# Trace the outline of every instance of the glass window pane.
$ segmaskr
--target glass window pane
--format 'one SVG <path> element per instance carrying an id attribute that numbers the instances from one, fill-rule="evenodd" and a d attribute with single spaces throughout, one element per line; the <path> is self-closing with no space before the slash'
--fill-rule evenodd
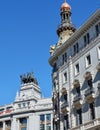
<path id="1" fill-rule="evenodd" d="M 51 115 L 49 114 L 46 115 L 46 120 L 49 121 L 51 120 Z"/>

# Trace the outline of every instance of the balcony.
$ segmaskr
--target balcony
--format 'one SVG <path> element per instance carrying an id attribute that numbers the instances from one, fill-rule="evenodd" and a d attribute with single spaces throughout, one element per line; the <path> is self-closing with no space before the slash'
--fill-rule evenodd
<path id="1" fill-rule="evenodd" d="M 62 103 L 61 106 L 61 112 L 63 113 L 67 113 L 69 110 L 69 106 L 67 101 L 66 101 Z"/>
<path id="2" fill-rule="evenodd" d="M 88 87 L 86 91 L 85 92 L 85 97 L 86 101 L 90 103 L 94 101 L 95 96 L 95 92 L 93 88 Z"/>
<path id="3" fill-rule="evenodd" d="M 73 83 L 73 84 L 75 88 L 80 87 L 80 83 L 79 80 L 75 79 Z"/>
<path id="4" fill-rule="evenodd" d="M 82 99 L 81 95 L 77 95 L 74 97 L 73 104 L 76 109 L 80 109 L 82 106 Z"/>
<path id="5" fill-rule="evenodd" d="M 97 71 L 100 72 L 100 63 L 98 63 L 96 67 Z"/>
<path id="6" fill-rule="evenodd" d="M 92 75 L 91 72 L 87 71 L 84 76 L 85 79 L 87 80 L 91 80 L 92 79 Z"/>

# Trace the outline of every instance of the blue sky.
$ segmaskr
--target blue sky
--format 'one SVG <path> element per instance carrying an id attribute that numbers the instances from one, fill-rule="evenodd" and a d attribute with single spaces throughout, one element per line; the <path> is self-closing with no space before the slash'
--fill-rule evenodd
<path id="1" fill-rule="evenodd" d="M 15 98 L 16 92 L 20 90 L 20 75 L 29 72 L 33 71 L 34 75 L 37 79 L 39 83 L 39 85 L 44 96 L 45 97 L 50 97 L 51 95 L 52 87 L 51 72 L 51 68 L 48 62 L 48 60 L 50 56 L 49 51 L 50 45 L 56 44 L 58 39 L 56 32 L 57 27 L 60 23 L 60 7 L 64 0 L 46 0 L 42 1 L 36 0 L 1 0 L 0 3 L 0 105 L 7 104 L 13 102 Z M 72 19 L 73 25 L 74 23 L 78 29 L 92 14 L 94 12 L 99 8 L 100 8 L 100 1 L 98 0 L 67 0 L 67 1 L 71 6 L 72 10 Z"/>

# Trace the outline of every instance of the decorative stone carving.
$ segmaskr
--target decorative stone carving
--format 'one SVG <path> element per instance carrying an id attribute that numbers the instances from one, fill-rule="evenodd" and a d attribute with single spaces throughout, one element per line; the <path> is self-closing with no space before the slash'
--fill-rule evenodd
<path id="1" fill-rule="evenodd" d="M 91 72 L 87 71 L 84 76 L 85 79 L 88 80 L 92 79 L 92 75 Z"/>
<path id="2" fill-rule="evenodd" d="M 80 83 L 78 79 L 75 79 L 73 83 L 73 84 L 75 88 L 80 86 Z"/>
<path id="3" fill-rule="evenodd" d="M 29 73 L 27 73 L 27 75 L 24 74 L 20 76 L 21 80 L 21 82 L 22 84 L 29 83 L 33 82 L 34 83 L 37 85 L 38 85 L 37 79 L 35 77 L 34 79 L 33 72 Z"/>

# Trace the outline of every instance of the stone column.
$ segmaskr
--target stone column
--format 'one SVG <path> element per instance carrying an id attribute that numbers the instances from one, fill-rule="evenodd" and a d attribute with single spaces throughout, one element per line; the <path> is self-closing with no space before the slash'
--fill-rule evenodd
<path id="1" fill-rule="evenodd" d="M 17 130 L 17 125 L 16 118 L 13 118 L 11 121 L 11 130 Z"/>
<path id="2" fill-rule="evenodd" d="M 19 119 L 17 119 L 17 128 L 16 126 L 17 129 L 15 130 L 20 130 L 20 126 Z"/>
<path id="3" fill-rule="evenodd" d="M 3 130 L 5 130 L 5 121 L 3 121 Z"/>

